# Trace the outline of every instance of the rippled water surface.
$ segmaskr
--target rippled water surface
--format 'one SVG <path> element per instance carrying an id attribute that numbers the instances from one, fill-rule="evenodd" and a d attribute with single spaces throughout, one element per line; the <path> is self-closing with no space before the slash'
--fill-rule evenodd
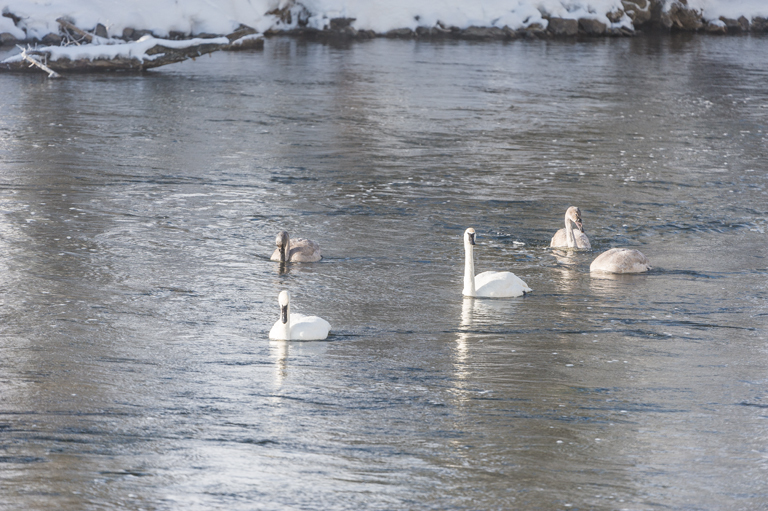
<path id="1" fill-rule="evenodd" d="M 699 36 L 484 44 L 380 40 L 341 46 L 276 38 L 257 53 L 220 53 L 143 75 L 73 75 L 55 82 L 38 75 L 0 75 L 0 509 L 758 509 L 768 507 L 768 238 L 768 38 Z M 463 230 L 477 229 L 476 270 L 513 270 L 535 290 L 523 299 L 462 299 Z M 327 342 L 269 342 L 267 332 L 278 316 L 277 293 L 289 288 L 294 311 L 321 315 L 333 325 Z M 655 266 L 649 274 L 609 278 L 589 274 L 589 262 L 600 252 L 616 245 L 639 248 Z M 325 257 L 321 263 L 280 266 L 268 260 L 279 229 L 320 241 Z M 548 246 L 569 205 L 579 205 L 593 252 L 553 252 Z"/>

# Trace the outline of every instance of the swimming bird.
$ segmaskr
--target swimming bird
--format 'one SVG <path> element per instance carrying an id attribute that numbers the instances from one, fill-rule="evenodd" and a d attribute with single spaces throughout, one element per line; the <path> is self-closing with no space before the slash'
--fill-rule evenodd
<path id="1" fill-rule="evenodd" d="M 280 231 L 276 238 L 276 242 L 277 248 L 271 256 L 271 260 L 282 262 L 314 262 L 319 261 L 322 257 L 319 244 L 311 240 L 300 238 L 290 239 L 287 231 Z"/>
<path id="2" fill-rule="evenodd" d="M 521 296 L 528 292 L 532 291 L 525 282 L 509 271 L 488 271 L 475 275 L 474 271 L 473 248 L 475 244 L 475 232 L 474 228 L 468 228 L 464 234 L 465 260 L 465 267 L 463 295 L 471 297 L 489 297 L 496 298 Z"/>
<path id="3" fill-rule="evenodd" d="M 620 248 L 613 248 L 604 252 L 594 259 L 590 266 L 590 272 L 604 272 L 621 274 L 628 273 L 640 273 L 648 271 L 652 268 L 646 256 L 638 250 L 634 249 Z"/>
<path id="4" fill-rule="evenodd" d="M 301 314 L 290 312 L 290 293 L 286 290 L 279 292 L 278 301 L 280 308 L 280 318 L 274 324 L 269 333 L 270 340 L 321 340 L 326 339 L 331 327 L 327 321 L 317 316 L 305 316 Z"/>
<path id="5" fill-rule="evenodd" d="M 579 207 L 571 206 L 566 210 L 565 217 L 565 228 L 557 230 L 551 241 L 551 248 L 568 248 L 591 249 L 591 245 L 588 238 L 584 233 L 583 224 L 581 218 L 581 213 Z M 573 231 L 573 224 L 577 227 L 578 231 Z"/>

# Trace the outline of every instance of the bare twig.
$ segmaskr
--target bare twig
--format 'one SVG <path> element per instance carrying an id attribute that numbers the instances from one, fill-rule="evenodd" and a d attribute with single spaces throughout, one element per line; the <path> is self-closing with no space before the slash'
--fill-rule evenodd
<path id="1" fill-rule="evenodd" d="M 87 42 L 93 42 L 94 36 L 91 34 L 79 28 L 70 22 L 65 19 L 60 17 L 56 20 L 60 25 L 66 29 L 71 31 L 83 37 L 89 41 Z"/>

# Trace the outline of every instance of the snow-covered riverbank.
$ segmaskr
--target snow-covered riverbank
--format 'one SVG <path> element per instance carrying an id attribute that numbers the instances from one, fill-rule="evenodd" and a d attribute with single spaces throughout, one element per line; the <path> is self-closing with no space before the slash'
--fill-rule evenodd
<path id="1" fill-rule="evenodd" d="M 58 18 L 65 17 L 82 29 L 93 30 L 100 26 L 111 36 L 136 39 L 148 33 L 160 37 L 181 38 L 229 34 L 243 24 L 265 34 L 283 32 L 365 38 L 383 35 L 402 37 L 425 37 L 510 38 L 525 34 L 564 36 L 585 35 L 631 35 L 637 30 L 651 27 L 719 33 L 736 32 L 765 32 L 768 28 L 768 0 L 537 0 L 424 0 L 420 1 L 394 0 L 375 2 L 368 0 L 230 0 L 216 3 L 203 0 L 133 0 L 125 2 L 98 0 L 0 0 L 0 41 L 8 44 L 23 40 L 35 40 L 55 44 L 59 29 Z"/>

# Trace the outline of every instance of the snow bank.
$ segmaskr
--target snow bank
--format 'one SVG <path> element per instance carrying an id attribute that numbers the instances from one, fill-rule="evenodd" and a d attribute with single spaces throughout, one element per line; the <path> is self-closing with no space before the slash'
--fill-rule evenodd
<path id="1" fill-rule="evenodd" d="M 14 25 L 13 21 L 9 18 L 4 17 L 0 17 L 0 33 L 8 33 L 20 40 L 25 38 L 26 34 L 20 29 Z"/>
<path id="2" fill-rule="evenodd" d="M 303 3 L 313 15 L 309 20 L 310 27 L 324 29 L 332 17 L 356 18 L 352 25 L 356 30 L 372 30 L 378 33 L 383 33 L 393 29 L 408 28 L 413 30 L 420 26 L 433 27 L 439 22 L 444 26 L 467 28 L 471 26 L 520 28 L 543 20 L 540 6 L 547 12 L 568 12 L 560 0 L 533 1 L 529 0 L 486 0 L 480 1 L 462 0 L 430 0 L 426 1 L 392 0 L 385 2 L 373 2 L 369 0 L 304 0 Z M 621 5 L 619 0 L 597 0 L 593 2 L 578 2 L 584 4 Z M 603 8 L 598 6 L 597 13 Z M 608 12 L 610 8 L 601 12 Z"/>
<path id="3" fill-rule="evenodd" d="M 232 32 L 242 23 L 261 31 L 268 29 L 274 22 L 273 17 L 264 14 L 277 7 L 279 0 L 223 0 L 216 2 L 205 0 L 129 0 L 122 2 L 106 0 L 9 0 L 4 2 L 0 0 L 1 11 L 12 13 L 20 18 L 19 26 L 25 30 L 28 37 L 40 39 L 50 33 L 58 33 L 57 18 L 64 16 L 71 18 L 78 27 L 91 29 L 101 22 L 111 35 L 120 36 L 125 28 L 148 30 L 157 36 L 168 37 L 171 31 L 175 31 L 190 35 L 205 34 L 227 34 Z"/>
<path id="4" fill-rule="evenodd" d="M 756 17 L 768 17 L 768 0 L 688 0 L 688 7 L 702 12 L 703 18 L 707 20 L 716 20 L 721 17 L 735 19 L 744 16 L 749 19 Z"/>
<path id="5" fill-rule="evenodd" d="M 288 0 L 129 0 L 122 2 L 111 0 L 0 0 L 0 10 L 22 18 L 15 27 L 9 18 L 0 18 L 0 33 L 7 32 L 19 38 L 41 38 L 50 33 L 58 33 L 57 17 L 68 16 L 79 27 L 90 30 L 99 23 L 105 25 L 111 35 L 120 36 L 125 28 L 148 30 L 159 37 L 168 37 L 172 31 L 189 35 L 230 33 L 243 23 L 261 32 L 292 27 L 277 23 L 277 17 L 265 13 L 288 6 Z M 546 27 L 545 15 L 568 19 L 593 18 L 608 24 L 606 14 L 623 8 L 619 0 L 300 0 L 309 12 L 310 27 L 321 29 L 326 27 L 332 18 L 356 18 L 351 26 L 358 30 L 372 30 L 378 33 L 400 28 L 433 27 L 439 21 L 445 26 L 454 26 L 464 29 L 471 26 L 523 28 L 537 22 Z M 768 17 L 768 0 L 688 0 L 688 7 L 701 11 L 704 19 L 715 20 L 722 16 L 735 19 L 743 15 L 749 19 L 757 16 Z M 665 0 L 668 7 L 674 0 Z"/>

